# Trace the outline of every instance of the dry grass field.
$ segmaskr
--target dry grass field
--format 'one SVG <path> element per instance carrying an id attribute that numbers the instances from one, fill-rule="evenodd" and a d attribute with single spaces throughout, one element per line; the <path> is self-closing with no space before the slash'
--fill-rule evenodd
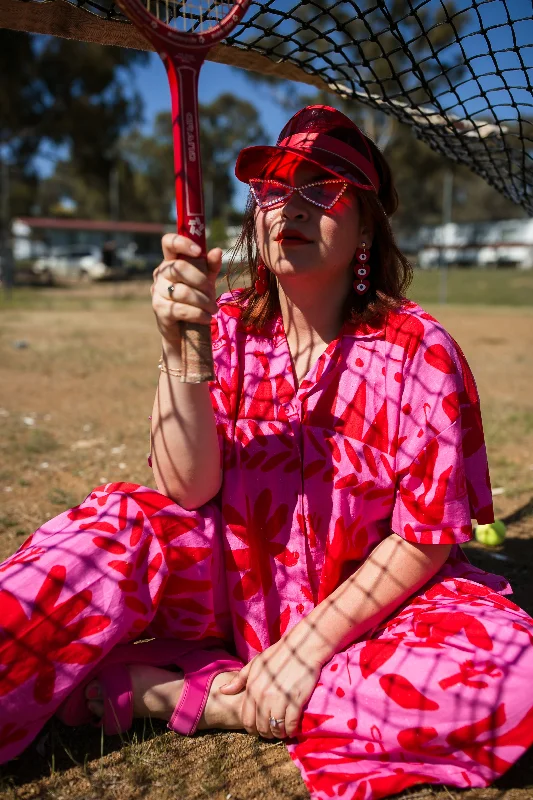
<path id="1" fill-rule="evenodd" d="M 148 284 L 141 283 L 64 289 L 19 289 L 0 311 L 0 558 L 7 556 L 44 520 L 81 501 L 93 486 L 111 479 L 153 484 L 147 465 L 148 419 L 157 378 L 158 340 L 149 303 Z M 165 732 L 164 725 L 139 723 L 125 738 L 102 738 L 96 729 L 68 729 L 55 722 L 48 726 L 33 747 L 17 761 L 0 769 L 0 798 L 15 798 L 155 800 L 230 800 L 304 800 L 308 795 L 296 768 L 291 764 L 283 744 L 264 742 L 240 733 L 203 734 L 189 740 Z M 516 306 L 498 305 L 498 284 L 484 300 L 478 289 L 470 305 L 426 306 L 441 320 L 460 343 L 475 373 L 482 400 L 497 514 L 508 524 L 508 537 L 502 548 L 487 550 L 476 544 L 466 546 L 470 558 L 484 568 L 504 573 L 516 587 L 515 600 L 533 614 L 531 587 L 533 542 L 533 276 L 514 276 L 518 281 Z M 402 797 L 439 800 L 525 800 L 533 797 L 533 754 L 528 755 L 494 788 L 464 792 L 435 787 L 405 793 Z M 412 297 L 431 301 L 429 278 L 425 277 L 414 285 Z M 514 302 L 508 291 L 503 300 Z"/>

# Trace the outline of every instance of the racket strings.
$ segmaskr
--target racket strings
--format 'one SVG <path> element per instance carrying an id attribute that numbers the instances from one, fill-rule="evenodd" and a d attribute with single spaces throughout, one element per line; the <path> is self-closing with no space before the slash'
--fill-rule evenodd
<path id="1" fill-rule="evenodd" d="M 200 34 L 218 25 L 230 12 L 234 7 L 235 3 L 216 0 L 146 0 L 146 7 L 149 12 L 158 19 L 176 30 L 185 33 L 195 33 Z"/>

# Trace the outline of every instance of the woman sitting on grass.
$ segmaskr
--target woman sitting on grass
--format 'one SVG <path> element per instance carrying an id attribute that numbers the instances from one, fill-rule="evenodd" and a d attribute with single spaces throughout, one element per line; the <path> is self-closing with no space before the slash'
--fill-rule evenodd
<path id="1" fill-rule="evenodd" d="M 180 235 L 163 237 L 164 261 L 153 276 L 153 306 L 162 338 L 161 374 L 153 412 L 153 468 L 158 491 L 124 482 L 97 487 L 79 506 L 46 523 L 0 570 L 0 758 L 6 761 L 22 751 L 54 713 L 73 726 L 101 719 L 106 733 L 126 730 L 139 715 L 161 718 L 182 735 L 212 727 L 285 740 L 313 798 L 381 798 L 418 783 L 444 783 L 462 787 L 486 786 L 507 770 L 533 741 L 533 620 L 503 596 L 511 590 L 504 579 L 471 566 L 457 545 L 472 538 L 471 517 L 484 524 L 494 518 L 476 385 L 461 350 L 437 321 L 402 296 L 411 271 L 394 242 L 388 219 L 397 205 L 388 165 L 375 146 L 344 114 L 326 106 L 305 107 L 288 122 L 275 147 L 251 147 L 240 153 L 235 174 L 252 189 L 241 238 L 252 287 L 215 299 L 215 281 L 221 265 L 221 250 L 209 252 L 207 278 L 199 268 L 197 246 Z M 209 386 L 180 383 L 179 320 L 212 325 L 216 378 Z"/>

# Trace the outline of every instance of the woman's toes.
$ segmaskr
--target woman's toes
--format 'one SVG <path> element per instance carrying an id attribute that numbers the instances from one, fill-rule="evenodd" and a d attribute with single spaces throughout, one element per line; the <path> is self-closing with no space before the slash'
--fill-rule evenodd
<path id="1" fill-rule="evenodd" d="M 85 695 L 87 702 L 88 709 L 97 717 L 102 717 L 104 712 L 104 705 L 100 686 L 97 681 L 93 681 L 88 684 L 85 690 Z"/>

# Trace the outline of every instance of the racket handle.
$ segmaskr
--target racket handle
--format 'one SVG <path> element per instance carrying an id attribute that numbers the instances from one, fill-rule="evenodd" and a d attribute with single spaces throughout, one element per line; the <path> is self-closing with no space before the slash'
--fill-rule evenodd
<path id="1" fill-rule="evenodd" d="M 182 382 L 189 383 L 201 383 L 214 379 L 214 366 L 213 362 L 211 329 L 210 325 L 186 323 L 180 323 L 181 337 Z"/>
<path id="2" fill-rule="evenodd" d="M 200 152 L 199 126 L 197 106 L 199 71 L 205 55 L 185 53 L 181 55 L 163 58 L 168 75 L 172 101 L 174 152 L 178 233 L 189 238 L 201 247 L 201 258 L 205 259 L 207 254 L 205 228 L 205 219 Z M 199 383 L 214 379 L 211 329 L 209 325 L 185 323 L 180 323 L 181 335 L 182 381 L 188 383 Z"/>

